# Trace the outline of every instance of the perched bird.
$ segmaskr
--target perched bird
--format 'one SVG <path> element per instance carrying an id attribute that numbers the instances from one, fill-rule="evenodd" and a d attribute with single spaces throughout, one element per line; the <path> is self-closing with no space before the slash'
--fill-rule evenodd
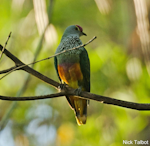
<path id="1" fill-rule="evenodd" d="M 82 91 L 86 91 L 90 92 L 90 64 L 88 54 L 85 48 L 84 47 L 80 47 L 80 48 L 69 51 L 66 52 L 55 57 L 54 60 L 55 68 L 58 76 L 62 84 L 66 84 L 75 89 L 79 93 Z M 72 25 L 68 27 L 67 27 L 63 35 L 60 43 L 55 53 L 56 54 L 69 49 L 82 45 L 82 43 L 79 36 L 86 35 L 83 31 L 82 27 L 78 25 Z M 68 96 L 66 97 L 71 107 L 74 111 L 76 115 L 76 118 L 78 125 L 84 124 L 86 123 L 87 113 L 87 108 L 88 100 L 79 98 L 80 97 L 74 96 Z"/>

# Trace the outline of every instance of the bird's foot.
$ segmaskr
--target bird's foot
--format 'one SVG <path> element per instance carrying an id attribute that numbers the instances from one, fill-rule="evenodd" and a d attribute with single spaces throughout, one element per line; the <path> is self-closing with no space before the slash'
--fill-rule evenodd
<path id="1" fill-rule="evenodd" d="M 78 87 L 80 88 L 75 89 L 75 91 L 74 91 L 77 96 L 80 96 L 82 89 L 82 87 Z"/>
<path id="2" fill-rule="evenodd" d="M 60 83 L 60 86 L 59 84 L 58 88 L 61 92 L 62 90 L 67 91 L 67 84 L 65 83 Z"/>

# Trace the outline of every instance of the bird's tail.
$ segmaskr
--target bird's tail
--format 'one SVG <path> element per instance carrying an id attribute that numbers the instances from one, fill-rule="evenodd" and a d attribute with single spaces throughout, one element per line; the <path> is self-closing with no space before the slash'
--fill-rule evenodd
<path id="1" fill-rule="evenodd" d="M 85 115 L 79 116 L 81 115 L 77 115 L 76 118 L 76 120 L 79 126 L 80 125 L 86 124 L 86 122 L 87 116 Z"/>
<path id="2" fill-rule="evenodd" d="M 87 114 L 87 100 L 78 98 L 75 100 L 74 101 L 75 109 L 74 109 L 76 114 L 76 118 L 78 125 L 86 124 Z"/>

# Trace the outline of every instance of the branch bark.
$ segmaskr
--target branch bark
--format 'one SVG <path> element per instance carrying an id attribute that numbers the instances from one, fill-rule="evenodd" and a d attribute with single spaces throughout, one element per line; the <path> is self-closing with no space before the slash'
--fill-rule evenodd
<path id="1" fill-rule="evenodd" d="M 98 95 L 91 93 L 83 91 L 82 91 L 79 97 L 79 98 L 95 100 L 96 101 L 98 101 L 105 104 L 109 104 L 122 107 L 138 110 L 143 111 L 150 110 L 150 104 L 142 103 L 144 104 L 137 103 L 126 101 L 115 99 L 109 97 Z M 37 100 L 51 98 L 61 97 L 64 96 L 73 95 L 78 96 L 75 93 L 75 89 L 69 88 L 71 87 L 66 87 L 67 89 L 66 91 L 62 91 L 58 93 L 46 95 L 37 96 L 23 97 L 16 97 L 0 96 L 1 101 L 2 100 L 17 101 Z"/>

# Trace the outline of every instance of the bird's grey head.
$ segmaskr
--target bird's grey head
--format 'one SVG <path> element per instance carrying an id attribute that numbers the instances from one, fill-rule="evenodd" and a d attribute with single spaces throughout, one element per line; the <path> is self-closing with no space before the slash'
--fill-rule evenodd
<path id="1" fill-rule="evenodd" d="M 86 35 L 83 31 L 82 27 L 78 25 L 72 25 L 68 27 L 67 27 L 63 35 L 63 37 L 67 37 L 69 35 L 75 35 L 79 37 L 83 35 L 85 35 L 86 37 Z"/>

